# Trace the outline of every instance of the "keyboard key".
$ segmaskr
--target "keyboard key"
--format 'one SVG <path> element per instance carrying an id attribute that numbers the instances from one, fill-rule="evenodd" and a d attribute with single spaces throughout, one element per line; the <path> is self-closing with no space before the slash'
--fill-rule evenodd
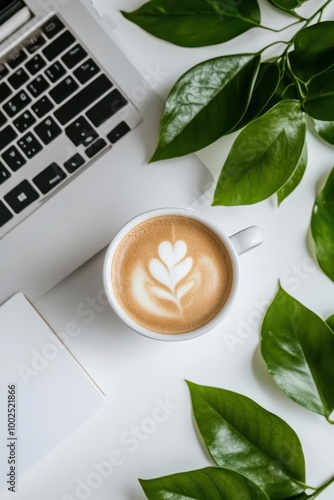
<path id="1" fill-rule="evenodd" d="M 68 101 L 60 108 L 54 113 L 59 122 L 63 125 L 67 123 L 89 106 L 107 91 L 112 87 L 112 83 L 109 81 L 105 75 L 101 75 L 89 84 L 82 90 L 73 97 Z"/>
<path id="2" fill-rule="evenodd" d="M 1 103 L 7 99 L 12 93 L 11 89 L 10 88 L 6 83 L 2 83 L 1 85 L 0 83 L 0 103 Z"/>
<path id="3" fill-rule="evenodd" d="M 42 75 L 39 75 L 27 86 L 28 90 L 33 97 L 37 97 L 43 93 L 50 85 Z"/>
<path id="4" fill-rule="evenodd" d="M 50 61 L 55 58 L 63 52 L 75 42 L 75 38 L 73 36 L 69 31 L 66 31 L 62 34 L 42 51 L 46 58 Z"/>
<path id="5" fill-rule="evenodd" d="M 107 136 L 108 140 L 113 144 L 115 143 L 126 134 L 130 131 L 130 127 L 128 126 L 126 122 L 123 121 L 113 129 Z"/>
<path id="6" fill-rule="evenodd" d="M 25 111 L 25 112 L 15 119 L 13 123 L 20 133 L 24 133 L 31 126 L 36 122 L 36 120 L 33 116 L 30 111 Z"/>
<path id="7" fill-rule="evenodd" d="M 85 152 L 88 157 L 91 158 L 100 152 L 107 144 L 105 140 L 100 138 L 87 148 Z"/>
<path id="8" fill-rule="evenodd" d="M 91 78 L 100 72 L 100 69 L 92 59 L 88 59 L 88 60 L 81 64 L 74 72 L 75 77 L 79 80 L 80 83 L 84 84 L 88 82 Z"/>
<path id="9" fill-rule="evenodd" d="M 13 117 L 26 107 L 31 101 L 30 97 L 27 95 L 25 91 L 21 91 L 9 100 L 3 107 L 3 108 L 10 117 Z"/>
<path id="10" fill-rule="evenodd" d="M 99 136 L 96 132 L 84 117 L 82 116 L 78 118 L 65 129 L 66 134 L 74 144 L 76 146 L 83 144 L 84 146 L 88 146 Z"/>
<path id="11" fill-rule="evenodd" d="M 9 144 L 17 137 L 17 133 L 15 131 L 11 126 L 7 126 L 1 131 L 0 132 L 0 150 L 2 150 Z"/>
<path id="12" fill-rule="evenodd" d="M 0 184 L 4 183 L 11 175 L 10 173 L 2 163 L 0 161 Z"/>
<path id="13" fill-rule="evenodd" d="M 0 66 L 0 82 L 9 72 L 9 71 L 7 67 L 4 63 L 1 63 Z"/>
<path id="14" fill-rule="evenodd" d="M 77 65 L 79 62 L 87 56 L 87 52 L 83 49 L 81 45 L 78 44 L 73 47 L 61 58 L 65 65 L 70 69 Z"/>
<path id="15" fill-rule="evenodd" d="M 14 69 L 18 66 L 25 60 L 27 59 L 27 55 L 23 49 L 19 50 L 16 50 L 10 54 L 10 55 L 7 60 L 8 65 L 13 69 Z"/>
<path id="16" fill-rule="evenodd" d="M 25 47 L 25 49 L 30 53 L 28 54 L 32 54 L 34 53 L 42 47 L 46 42 L 45 38 L 41 35 L 37 36 L 31 37 Z"/>
<path id="17" fill-rule="evenodd" d="M 0 128 L 6 123 L 7 119 L 4 114 L 0 111 Z M 1 150 L 1 146 L 0 148 Z"/>
<path id="18" fill-rule="evenodd" d="M 31 75 L 34 75 L 38 73 L 41 69 L 45 67 L 47 63 L 46 62 L 44 58 L 41 55 L 37 54 L 29 60 L 25 65 L 26 69 L 27 68 Z"/>
<path id="19" fill-rule="evenodd" d="M 31 132 L 28 132 L 26 135 L 21 138 L 18 142 L 20 149 L 24 152 L 26 156 L 30 159 L 36 155 L 36 154 L 42 150 L 42 146 L 39 142 Z"/>
<path id="20" fill-rule="evenodd" d="M 46 194 L 59 184 L 62 180 L 66 178 L 66 173 L 55 163 L 53 163 L 50 165 L 34 178 L 33 181 L 34 183 L 43 194 Z"/>
<path id="21" fill-rule="evenodd" d="M 35 114 L 40 118 L 44 116 L 46 114 L 53 109 L 54 106 L 51 101 L 47 96 L 44 96 L 32 106 L 32 109 Z"/>
<path id="22" fill-rule="evenodd" d="M 71 76 L 68 76 L 55 87 L 51 90 L 49 94 L 55 102 L 59 104 L 67 98 L 80 87 L 78 85 Z"/>
<path id="23" fill-rule="evenodd" d="M 9 221 L 13 216 L 11 212 L 9 210 L 4 204 L 4 203 L 0 201 L 0 227 L 1 227 Z"/>
<path id="24" fill-rule="evenodd" d="M 19 68 L 13 75 L 8 78 L 8 81 L 14 89 L 17 89 L 23 85 L 29 78 L 28 74 L 26 72 L 23 68 Z"/>
<path id="25" fill-rule="evenodd" d="M 26 164 L 26 161 L 22 155 L 15 146 L 11 146 L 7 151 L 2 154 L 2 157 L 10 168 L 14 172 L 21 168 L 22 166 Z"/>
<path id="26" fill-rule="evenodd" d="M 46 75 L 52 83 L 54 83 L 59 80 L 62 76 L 66 74 L 66 70 L 60 62 L 56 62 L 44 71 Z"/>
<path id="27" fill-rule="evenodd" d="M 64 166 L 69 173 L 73 173 L 75 171 L 86 162 L 84 160 L 79 153 L 77 153 L 67 161 L 64 164 Z"/>
<path id="28" fill-rule="evenodd" d="M 50 143 L 57 137 L 62 133 L 62 131 L 58 125 L 56 123 L 52 117 L 47 117 L 47 118 L 43 120 L 40 124 L 35 127 L 34 130 L 39 137 L 45 145 L 49 144 Z"/>
<path id="29" fill-rule="evenodd" d="M 57 16 L 54 16 L 43 25 L 42 29 L 44 33 L 47 37 L 48 39 L 52 39 L 57 34 L 64 28 L 64 25 Z"/>
<path id="30" fill-rule="evenodd" d="M 92 122 L 95 126 L 99 126 L 116 113 L 123 107 L 127 104 L 127 101 L 118 90 L 115 89 L 100 101 L 87 112 L 86 115 Z"/>
<path id="31" fill-rule="evenodd" d="M 31 185 L 26 179 L 17 186 L 6 195 L 3 197 L 8 204 L 14 211 L 15 213 L 19 213 L 33 202 L 39 198 L 39 194 Z"/>

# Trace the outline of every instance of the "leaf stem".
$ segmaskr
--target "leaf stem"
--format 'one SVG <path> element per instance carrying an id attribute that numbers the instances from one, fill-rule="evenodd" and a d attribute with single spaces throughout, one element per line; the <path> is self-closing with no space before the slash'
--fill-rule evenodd
<path id="1" fill-rule="evenodd" d="M 305 26 L 306 27 L 319 13 L 320 15 L 320 19 L 326 7 L 330 4 L 332 0 L 327 0 L 323 5 L 323 6 L 318 9 L 311 17 L 306 20 L 307 22 Z M 318 23 L 320 20 L 319 18 L 319 20 Z"/>
<path id="2" fill-rule="evenodd" d="M 286 65 L 289 75 L 297 89 L 301 101 L 303 101 L 305 96 L 302 87 L 302 83 L 298 77 L 294 73 L 291 67 L 288 55 L 288 51 L 291 46 L 294 42 L 296 32 L 289 41 L 278 41 L 268 45 L 258 53 L 262 54 L 263 51 L 276 44 L 280 44 L 281 43 L 286 44 L 286 47 L 282 54 L 277 58 L 281 58 Z M 308 19 L 304 18 L 280 30 L 271 30 L 277 32 L 282 31 L 287 28 L 304 21 L 305 23 L 303 28 L 307 27 L 318 14 L 320 19 L 324 10 L 333 0 L 327 0 L 318 10 L 311 15 Z M 330 423 L 334 424 L 334 421 L 329 420 L 327 419 Z M 270 29 L 269 27 L 264 29 Z"/>
<path id="3" fill-rule="evenodd" d="M 283 44 L 288 45 L 290 42 L 285 41 L 281 40 L 274 42 L 266 46 L 258 52 L 260 53 L 258 54 L 262 54 L 262 52 L 263 52 L 269 48 L 275 45 L 279 44 Z"/>
<path id="4" fill-rule="evenodd" d="M 299 20 L 278 30 L 268 27 L 262 25 L 258 25 L 258 27 L 275 32 L 280 32 L 285 30 L 293 26 L 302 22 L 305 22 L 304 28 L 309 25 L 314 18 L 319 14 L 319 18 L 318 22 L 320 22 L 321 18 L 322 18 L 323 12 L 327 6 L 331 3 L 332 0 L 327 0 L 323 5 L 312 14 L 309 18 L 305 18 L 301 16 L 294 11 L 287 10 L 283 9 L 284 10 L 298 19 Z"/>
<path id="5" fill-rule="evenodd" d="M 294 17 L 298 18 L 301 21 L 306 20 L 306 19 L 298 14 L 295 10 L 287 8 L 281 7 L 279 7 L 279 9 Z"/>
<path id="6" fill-rule="evenodd" d="M 282 93 L 282 97 L 283 97 L 290 87 L 294 87 L 294 83 L 292 83 L 286 87 L 283 91 Z"/>
<path id="7" fill-rule="evenodd" d="M 293 72 L 290 63 L 289 58 L 286 54 L 285 56 L 285 60 L 287 67 L 287 68 L 289 75 L 295 84 L 296 87 L 298 91 L 299 97 L 300 95 L 300 100 L 303 101 L 305 97 L 304 93 L 301 86 L 299 79 L 295 76 Z"/>
<path id="8" fill-rule="evenodd" d="M 333 483 L 334 483 L 334 476 L 332 477 L 315 491 L 316 492 L 311 495 L 312 498 L 316 498 L 318 496 L 329 486 Z"/>
<path id="9" fill-rule="evenodd" d="M 293 10 L 293 11 L 288 12 L 294 17 L 295 17 L 301 21 L 305 21 L 308 19 L 304 17 L 299 15 L 298 13 Z"/>
<path id="10" fill-rule="evenodd" d="M 334 425 L 334 420 L 330 419 L 329 415 L 327 418 L 326 416 L 326 420 L 332 425 Z"/>
<path id="11" fill-rule="evenodd" d="M 306 20 L 308 19 L 302 18 L 301 19 L 279 29 L 276 29 L 262 25 L 258 25 L 258 27 L 277 33 L 281 32 L 288 29 L 289 28 L 304 21 L 308 21 Z"/>

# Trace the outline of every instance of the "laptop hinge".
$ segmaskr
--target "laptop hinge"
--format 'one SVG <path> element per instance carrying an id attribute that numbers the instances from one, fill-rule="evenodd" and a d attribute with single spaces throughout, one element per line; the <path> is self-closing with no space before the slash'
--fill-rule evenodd
<path id="1" fill-rule="evenodd" d="M 0 7 L 0 25 L 2 24 L 10 18 L 17 12 L 26 6 L 23 1 L 24 0 L 13 0 L 8 2 L 3 6 L 5 7 Z"/>
<path id="2" fill-rule="evenodd" d="M 0 43 L 6 39 L 11 35 L 31 18 L 31 13 L 25 3 L 21 0 L 17 0 L 8 3 L 0 12 Z"/>

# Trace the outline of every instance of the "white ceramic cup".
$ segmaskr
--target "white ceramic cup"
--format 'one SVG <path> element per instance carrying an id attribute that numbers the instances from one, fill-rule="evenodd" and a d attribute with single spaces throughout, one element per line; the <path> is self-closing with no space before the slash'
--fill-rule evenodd
<path id="1" fill-rule="evenodd" d="M 240 276 L 239 263 L 239 255 L 250 249 L 255 247 L 263 242 L 263 238 L 260 229 L 256 226 L 248 227 L 229 237 L 225 233 L 219 226 L 206 217 L 197 212 L 188 209 L 180 208 L 163 208 L 145 212 L 135 217 L 125 224 L 117 233 L 107 249 L 104 262 L 103 273 L 104 286 L 107 296 L 112 307 L 122 321 L 135 331 L 147 337 L 158 340 L 171 341 L 188 340 L 204 334 L 219 324 L 230 310 L 235 299 L 238 289 Z M 114 292 L 111 276 L 112 265 L 114 256 L 118 246 L 124 237 L 135 227 L 139 224 L 152 218 L 162 216 L 169 216 L 182 216 L 196 220 L 203 224 L 213 231 L 219 238 L 228 251 L 232 265 L 233 271 L 233 278 L 231 290 L 227 300 L 217 315 L 204 325 L 192 331 L 178 334 L 169 334 L 156 332 L 148 329 L 139 324 L 126 314 L 120 305 Z"/>

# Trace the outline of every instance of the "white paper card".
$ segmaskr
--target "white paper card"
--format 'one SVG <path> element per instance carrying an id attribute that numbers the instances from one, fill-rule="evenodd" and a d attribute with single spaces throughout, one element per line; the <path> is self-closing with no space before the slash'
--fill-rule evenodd
<path id="1" fill-rule="evenodd" d="M 34 464 L 42 458 L 81 424 L 94 414 L 102 405 L 104 401 L 103 394 L 23 294 L 17 294 L 0 307 L 0 477 L 0 489 L 10 487 L 8 472 L 12 472 L 16 480 Z"/>

